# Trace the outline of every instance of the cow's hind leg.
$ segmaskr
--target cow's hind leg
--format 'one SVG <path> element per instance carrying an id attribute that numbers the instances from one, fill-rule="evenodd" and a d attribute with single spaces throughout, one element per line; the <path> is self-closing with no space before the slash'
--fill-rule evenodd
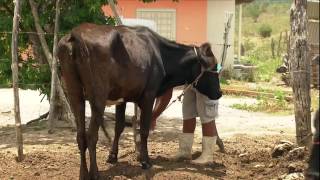
<path id="1" fill-rule="evenodd" d="M 88 170 L 86 162 L 86 153 L 87 145 L 85 127 L 85 111 L 84 100 L 83 103 L 82 103 L 78 105 L 81 113 L 80 114 L 80 121 L 77 121 L 77 139 L 78 147 L 80 151 L 81 164 L 80 165 L 80 179 L 88 179 Z"/>
<path id="2" fill-rule="evenodd" d="M 103 124 L 103 114 L 105 106 L 103 101 L 99 102 L 95 101 L 97 102 L 90 102 L 91 107 L 92 115 L 87 134 L 87 141 L 90 159 L 90 164 L 89 175 L 91 179 L 99 179 L 98 169 L 96 159 L 96 146 L 98 139 L 98 131 L 101 124 L 102 122 Z"/>
<path id="3" fill-rule="evenodd" d="M 73 68 L 69 68 L 64 72 L 68 72 L 64 75 L 63 80 L 65 81 L 66 87 L 67 98 L 68 98 L 71 108 L 75 117 L 77 131 L 77 135 L 76 137 L 80 154 L 81 161 L 80 162 L 80 172 L 79 179 L 83 180 L 88 179 L 88 171 L 86 161 L 86 154 L 87 144 L 86 140 L 85 123 L 85 101 L 82 89 L 82 86 L 79 79 L 76 75 L 76 73 Z"/>
<path id="4" fill-rule="evenodd" d="M 126 103 L 122 103 L 122 104 L 116 106 L 116 112 L 115 116 L 116 120 L 115 127 L 115 135 L 112 147 L 112 149 L 107 160 L 108 163 L 112 163 L 112 164 L 117 162 L 118 150 L 118 145 L 120 136 L 124 129 L 125 125 L 125 115 Z"/>
<path id="5" fill-rule="evenodd" d="M 76 137 L 80 154 L 80 160 L 81 158 L 80 165 L 80 174 L 79 178 L 82 180 L 88 179 L 88 171 L 86 161 L 86 155 L 87 143 L 86 139 L 85 122 L 85 101 L 80 93 L 77 93 L 71 92 L 69 96 L 69 101 L 75 117 L 77 129 L 77 135 Z"/>
<path id="6" fill-rule="evenodd" d="M 76 122 L 77 130 L 77 135 L 76 137 L 80 154 L 80 172 L 79 179 L 84 180 L 88 179 L 88 171 L 86 161 L 86 153 L 87 145 L 85 127 L 85 102 L 83 98 L 81 98 L 81 95 L 77 96 L 73 94 L 69 96 L 71 108 L 73 109 L 74 114 Z"/>

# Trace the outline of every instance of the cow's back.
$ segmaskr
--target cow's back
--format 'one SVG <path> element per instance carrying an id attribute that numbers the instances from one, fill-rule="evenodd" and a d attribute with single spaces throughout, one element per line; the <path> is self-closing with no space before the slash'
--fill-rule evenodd
<path id="1" fill-rule="evenodd" d="M 127 101 L 132 101 L 140 96 L 145 89 L 150 78 L 154 75 L 153 71 L 156 63 L 158 62 L 155 57 L 153 47 L 150 43 L 150 39 L 140 34 L 134 29 L 123 26 L 116 27 L 103 25 L 87 24 L 82 24 L 72 30 L 71 37 L 73 52 L 73 58 L 77 63 L 79 73 L 87 93 L 90 94 L 97 94 L 101 97 L 106 97 L 111 100 L 123 98 Z"/>

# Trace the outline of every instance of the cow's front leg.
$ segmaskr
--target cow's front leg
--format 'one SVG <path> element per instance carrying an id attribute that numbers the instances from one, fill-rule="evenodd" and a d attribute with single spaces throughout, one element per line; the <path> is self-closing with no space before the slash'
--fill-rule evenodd
<path id="1" fill-rule="evenodd" d="M 152 167 L 152 165 L 149 159 L 148 152 L 147 142 L 151 120 L 152 114 L 152 110 L 154 99 L 154 98 L 150 99 L 147 99 L 142 103 L 140 107 L 141 107 L 140 131 L 141 141 L 141 147 L 140 161 L 142 165 L 142 169 L 148 169 Z"/>
<path id="2" fill-rule="evenodd" d="M 122 104 L 116 106 L 116 112 L 115 117 L 116 121 L 115 128 L 115 135 L 112 147 L 112 149 L 107 160 L 108 163 L 112 163 L 112 164 L 117 162 L 118 150 L 118 145 L 120 136 L 124 129 L 125 125 L 125 115 L 126 103 L 122 103 Z"/>
<path id="3" fill-rule="evenodd" d="M 97 104 L 91 103 L 91 107 L 92 115 L 90 122 L 89 127 L 87 134 L 87 141 L 90 159 L 90 164 L 89 175 L 91 179 L 99 179 L 99 175 L 98 170 L 96 159 L 96 146 L 98 139 L 98 131 L 101 123 L 103 123 L 103 119 L 104 105 L 103 103 L 95 103 Z"/>

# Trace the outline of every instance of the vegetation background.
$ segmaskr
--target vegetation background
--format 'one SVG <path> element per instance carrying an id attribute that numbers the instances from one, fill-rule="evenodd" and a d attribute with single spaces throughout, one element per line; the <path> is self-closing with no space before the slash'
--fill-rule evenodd
<path id="1" fill-rule="evenodd" d="M 242 81 L 253 82 L 257 84 L 252 90 L 263 92 L 268 92 L 274 94 L 272 98 L 261 95 L 258 96 L 259 103 L 252 105 L 242 104 L 234 105 L 235 108 L 253 111 L 265 111 L 276 112 L 281 111 L 292 112 L 292 104 L 285 100 L 290 88 L 276 87 L 275 84 L 280 81 L 280 75 L 274 70 L 282 64 L 282 58 L 287 50 L 287 43 L 285 33 L 290 29 L 289 18 L 289 12 L 292 0 L 255 0 L 254 2 L 243 5 L 242 40 L 242 54 L 241 63 L 246 64 L 251 64 L 257 66 L 257 70 L 252 73 L 249 77 L 242 79 Z M 22 11 L 21 32 L 19 36 L 19 51 L 21 55 L 19 58 L 19 78 L 20 88 L 25 89 L 39 90 L 41 94 L 48 98 L 50 93 L 50 82 L 51 78 L 49 66 L 38 38 L 36 34 L 23 32 L 36 32 L 30 5 L 29 1 L 22 2 Z M 114 19 L 104 17 L 101 11 L 101 5 L 108 2 L 105 0 L 92 1 L 84 0 L 68 0 L 61 3 L 60 37 L 72 29 L 71 28 L 82 22 L 92 22 L 100 24 L 114 24 Z M 0 87 L 11 87 L 11 34 L 13 11 L 13 4 L 11 0 L 0 0 Z M 40 17 L 40 23 L 46 34 L 45 36 L 50 49 L 52 49 L 55 8 L 55 0 L 36 0 Z M 235 52 L 238 52 L 238 32 L 239 6 L 236 7 L 235 44 Z M 246 84 L 234 82 L 232 84 L 242 84 L 242 88 L 247 89 L 251 89 Z M 318 107 L 317 98 L 312 98 L 314 108 Z M 230 86 L 230 81 L 222 80 L 225 86 Z M 151 2 L 154 0 L 142 0 L 145 2 Z M 279 42 L 281 32 L 282 34 L 280 44 Z M 272 53 L 272 45 L 274 49 Z"/>

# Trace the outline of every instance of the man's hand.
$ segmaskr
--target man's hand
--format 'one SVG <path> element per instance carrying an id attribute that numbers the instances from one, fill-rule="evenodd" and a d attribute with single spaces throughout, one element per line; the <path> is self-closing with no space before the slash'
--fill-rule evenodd
<path id="1" fill-rule="evenodd" d="M 165 109 L 169 103 L 172 97 L 173 88 L 172 88 L 170 89 L 169 89 L 161 96 L 156 99 L 156 102 L 154 108 L 152 112 L 152 117 L 150 129 L 151 130 L 153 131 L 155 129 L 156 125 L 156 121 L 157 119 Z"/>

